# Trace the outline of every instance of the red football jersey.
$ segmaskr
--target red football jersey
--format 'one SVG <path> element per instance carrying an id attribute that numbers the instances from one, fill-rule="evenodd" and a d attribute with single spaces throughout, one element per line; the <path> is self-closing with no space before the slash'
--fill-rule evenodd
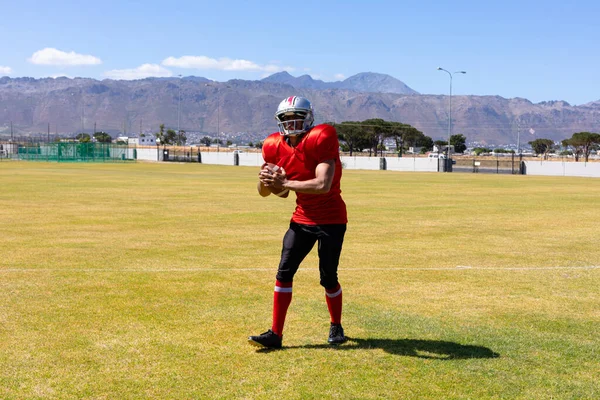
<path id="1" fill-rule="evenodd" d="M 296 193 L 296 207 L 291 220 L 296 223 L 310 225 L 335 224 L 347 224 L 346 206 L 341 196 L 340 184 L 342 173 L 342 167 L 339 155 L 339 142 L 335 128 L 329 125 L 322 124 L 314 127 L 302 137 L 300 142 L 296 147 L 292 147 L 279 132 L 269 135 L 263 143 L 262 154 L 265 162 L 273 163 L 285 169 L 288 179 L 303 181 L 315 178 L 315 171 L 318 164 L 327 160 L 335 159 L 335 172 L 330 191 L 324 194 L 316 194 Z"/>

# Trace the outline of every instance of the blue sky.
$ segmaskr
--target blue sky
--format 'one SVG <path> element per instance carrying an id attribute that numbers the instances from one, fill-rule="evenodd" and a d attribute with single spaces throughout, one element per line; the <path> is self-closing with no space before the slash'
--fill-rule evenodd
<path id="1" fill-rule="evenodd" d="M 468 74 L 453 76 L 453 95 L 498 95 L 506 98 L 521 97 L 532 101 L 563 100 L 575 105 L 600 100 L 600 2 L 596 0 L 548 1 L 508 0 L 500 2 L 470 1 L 325 1 L 177 1 L 112 1 L 93 2 L 57 0 L 53 1 L 0 0 L 2 15 L 0 29 L 0 75 L 41 77 L 58 76 L 124 79 L 133 79 L 151 76 L 200 76 L 219 81 L 237 78 L 255 80 L 285 69 L 294 76 L 307 75 L 327 81 L 340 80 L 361 72 L 377 72 L 391 75 L 422 94 L 449 94 L 449 75 L 435 69 L 439 66 L 451 71 L 465 70 Z"/>

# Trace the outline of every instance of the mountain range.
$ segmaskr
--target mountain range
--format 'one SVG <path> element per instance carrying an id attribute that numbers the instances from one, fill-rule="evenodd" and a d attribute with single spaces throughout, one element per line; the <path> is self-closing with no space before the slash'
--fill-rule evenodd
<path id="1" fill-rule="evenodd" d="M 280 72 L 260 80 L 231 80 L 219 83 L 202 77 L 164 78 L 150 78 L 128 81 L 81 78 L 0 78 L 0 140 L 11 135 L 18 136 L 45 135 L 71 136 L 81 132 L 106 131 L 114 136 L 156 132 L 161 124 L 174 129 L 180 128 L 188 132 L 190 137 L 217 136 L 241 142 L 260 140 L 277 129 L 273 116 L 279 102 L 292 94 L 309 98 L 314 105 L 316 122 L 362 121 L 371 117 L 410 124 L 435 140 L 448 138 L 448 96 L 420 94 L 399 80 L 387 75 L 375 73 L 362 73 L 337 82 L 324 82 L 305 75 L 296 78 L 285 72 Z M 465 135 L 467 142 L 494 145 L 523 144 L 535 138 L 548 138 L 558 141 L 571 137 L 573 133 L 583 131 L 600 132 L 600 100 L 575 107 L 562 100 L 534 103 L 522 98 L 505 99 L 499 96 L 452 96 L 452 133 Z"/>
<path id="2" fill-rule="evenodd" d="M 409 87 L 403 82 L 388 75 L 376 73 L 360 73 L 353 76 L 342 81 L 332 82 L 325 82 L 321 80 L 314 80 L 310 75 L 303 75 L 299 77 L 294 77 L 287 72 L 283 71 L 272 75 L 262 80 L 264 82 L 287 84 L 296 88 L 313 89 L 321 90 L 330 89 L 344 89 L 362 92 L 387 93 L 406 94 L 417 94 L 419 93 Z"/>

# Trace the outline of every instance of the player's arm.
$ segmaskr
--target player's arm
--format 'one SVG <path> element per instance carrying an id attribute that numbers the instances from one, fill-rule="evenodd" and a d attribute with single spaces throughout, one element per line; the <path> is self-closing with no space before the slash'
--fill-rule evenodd
<path id="1" fill-rule="evenodd" d="M 293 180 L 288 180 L 286 174 L 275 174 L 274 177 L 273 186 L 291 190 L 301 193 L 314 194 L 321 194 L 328 193 L 331 188 L 335 171 L 335 160 L 331 159 L 322 162 L 318 164 L 315 170 L 315 178 L 303 181 Z"/>

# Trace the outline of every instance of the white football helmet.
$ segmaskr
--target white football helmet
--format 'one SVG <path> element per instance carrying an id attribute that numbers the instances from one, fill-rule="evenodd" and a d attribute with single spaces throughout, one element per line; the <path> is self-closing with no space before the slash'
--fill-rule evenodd
<path id="1" fill-rule="evenodd" d="M 290 96 L 282 101 L 279 105 L 275 117 L 281 135 L 290 136 L 300 135 L 306 132 L 312 128 L 314 123 L 314 115 L 312 106 L 309 100 L 303 97 L 295 96 Z"/>

